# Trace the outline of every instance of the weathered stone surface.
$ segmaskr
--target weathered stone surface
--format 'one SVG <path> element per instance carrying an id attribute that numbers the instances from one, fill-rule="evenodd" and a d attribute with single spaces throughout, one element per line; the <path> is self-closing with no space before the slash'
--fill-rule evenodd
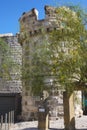
<path id="1" fill-rule="evenodd" d="M 18 42 L 18 37 L 13 35 L 14 34 L 8 33 L 10 34 L 0 34 L 0 36 L 4 41 L 5 39 L 5 41 L 8 45 L 10 47 L 11 55 L 8 57 L 11 57 L 14 63 L 20 64 L 18 65 L 21 67 L 16 69 L 18 70 L 15 70 L 14 74 L 11 69 L 10 71 L 11 79 L 12 80 L 8 80 L 0 79 L 1 83 L 0 81 L 0 93 L 21 93 L 22 91 L 22 87 L 21 76 L 21 72 L 22 58 L 22 50 L 21 46 Z"/>
<path id="2" fill-rule="evenodd" d="M 25 67 L 25 72 L 29 73 L 29 67 L 33 65 L 31 64 L 32 58 L 32 53 L 34 50 L 35 43 L 37 45 L 42 44 L 42 39 L 44 40 L 43 36 L 41 36 L 41 34 L 43 31 L 43 30 L 48 33 L 49 32 L 60 26 L 56 19 L 56 8 L 48 6 L 45 6 L 45 19 L 42 20 L 38 20 L 37 17 L 38 13 L 36 9 L 33 9 L 30 11 L 26 13 L 22 13 L 24 14 L 20 17 L 19 21 L 20 23 L 20 29 L 19 40 L 22 46 L 23 58 L 23 65 L 27 64 L 28 66 L 28 68 Z M 31 96 L 31 91 L 30 86 L 31 88 L 30 84 L 26 84 L 30 82 L 26 79 L 27 80 L 23 80 L 23 91 L 22 95 L 23 93 L 22 103 L 23 109 L 22 109 L 23 111 L 23 115 L 26 115 L 28 120 L 29 117 L 28 116 L 30 115 L 26 114 L 28 115 L 24 114 L 24 113 L 29 112 L 29 108 L 30 109 L 33 107 L 31 106 L 36 107 L 38 106 L 34 104 L 31 104 L 32 98 L 29 104 L 29 96 Z M 32 102 L 36 102 L 35 100 Z M 35 11 L 36 10 L 36 13 Z"/>

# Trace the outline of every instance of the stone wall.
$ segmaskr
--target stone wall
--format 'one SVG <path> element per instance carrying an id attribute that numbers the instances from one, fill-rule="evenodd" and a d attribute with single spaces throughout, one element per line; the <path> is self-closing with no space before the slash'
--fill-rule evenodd
<path id="1" fill-rule="evenodd" d="M 21 75 L 22 58 L 22 50 L 21 46 L 18 42 L 18 38 L 17 35 L 15 36 L 11 33 L 12 34 L 8 33 L 10 34 L 0 34 L 0 38 L 2 38 L 8 45 L 10 49 L 11 53 L 10 54 L 12 55 L 8 56 L 12 59 L 12 63 L 13 61 L 17 66 L 14 71 L 12 71 L 14 70 L 10 70 L 11 79 L 9 80 L 4 80 L 3 82 L 3 79 L 0 79 L 1 80 L 0 85 L 0 87 L 2 83 L 2 87 L 0 89 L 0 93 L 20 93 L 22 92 L 22 88 Z M 13 69 L 15 67 L 11 68 Z"/>

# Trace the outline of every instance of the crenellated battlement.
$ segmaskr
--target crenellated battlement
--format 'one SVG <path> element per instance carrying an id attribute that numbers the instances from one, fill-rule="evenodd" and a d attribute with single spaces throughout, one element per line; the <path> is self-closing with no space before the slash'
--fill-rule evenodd
<path id="1" fill-rule="evenodd" d="M 27 32 L 30 36 L 33 35 L 40 33 L 41 33 L 42 28 L 43 29 L 48 32 L 52 30 L 56 29 L 60 27 L 60 20 L 59 22 L 56 18 L 57 13 L 56 12 L 56 8 L 54 7 L 48 6 L 46 6 L 44 7 L 45 11 L 45 19 L 39 20 L 38 19 L 38 11 L 34 8 L 30 11 L 26 13 L 24 12 L 19 20 L 20 24 L 20 34 L 21 36 L 23 32 Z"/>

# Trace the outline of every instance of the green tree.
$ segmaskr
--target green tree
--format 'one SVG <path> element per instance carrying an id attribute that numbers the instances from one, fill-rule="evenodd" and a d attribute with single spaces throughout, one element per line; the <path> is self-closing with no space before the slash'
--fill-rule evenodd
<path id="1" fill-rule="evenodd" d="M 79 9 L 76 10 L 76 9 L 74 6 L 72 11 L 70 8 L 65 7 L 61 7 L 57 9 L 59 16 L 57 16 L 61 18 L 62 30 L 61 28 L 58 30 L 52 32 L 50 38 L 52 43 L 48 45 L 50 49 L 52 54 L 51 53 L 52 69 L 53 75 L 58 75 L 57 78 L 58 82 L 66 89 L 74 89 L 71 87 L 75 85 L 72 83 L 78 83 L 78 87 L 79 86 L 81 82 L 82 83 L 87 80 L 85 75 L 86 71 L 86 66 L 84 65 L 87 65 L 86 60 L 86 40 L 87 31 L 83 21 L 87 21 L 85 16 L 85 20 L 83 16 L 86 15 Z M 84 84 L 81 85 L 84 86 Z"/>
<path id="2" fill-rule="evenodd" d="M 55 84 L 61 88 L 62 88 L 66 89 L 70 91 L 76 88 L 83 87 L 83 88 L 86 87 L 87 83 L 87 59 L 87 32 L 86 28 L 87 20 L 87 14 L 78 7 L 74 6 L 67 7 L 63 6 L 56 9 L 56 18 L 57 20 L 60 24 L 59 28 L 57 28 L 53 31 L 48 34 L 44 33 L 45 34 L 42 34 L 44 38 L 42 39 L 42 43 L 41 45 L 37 46 L 36 50 L 34 54 L 33 61 L 34 62 L 33 65 L 31 75 L 32 81 L 34 86 L 32 86 L 32 87 L 35 93 L 36 90 L 36 93 L 40 91 L 39 90 L 46 88 L 46 84 L 48 83 L 44 82 L 46 78 L 50 79 L 52 78 L 53 79 Z M 44 39 L 45 37 L 45 40 L 43 40 Z"/>

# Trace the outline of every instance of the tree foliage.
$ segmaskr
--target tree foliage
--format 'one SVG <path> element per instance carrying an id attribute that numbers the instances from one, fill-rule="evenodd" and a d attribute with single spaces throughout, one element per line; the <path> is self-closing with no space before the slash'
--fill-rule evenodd
<path id="1" fill-rule="evenodd" d="M 65 7 L 61 7 L 57 9 L 58 14 L 61 19 L 61 23 L 62 25 L 60 29 L 52 32 L 50 37 L 51 41 L 51 44 L 49 44 L 49 47 L 52 53 L 51 57 L 51 61 L 53 61 L 52 67 L 54 76 L 55 74 L 59 76 L 57 78 L 59 83 L 63 86 L 68 89 L 74 89 L 71 87 L 75 85 L 72 83 L 81 83 L 87 80 L 85 76 L 86 70 L 86 66 L 84 65 L 87 65 L 86 60 L 86 55 L 87 57 L 86 50 L 86 38 L 87 32 L 86 28 L 84 24 L 84 18 L 80 9 L 72 8 L 76 10 L 74 11 L 69 8 Z M 85 18 L 86 20 L 86 17 Z"/>
<path id="2" fill-rule="evenodd" d="M 32 87 L 32 91 L 34 91 L 34 93 L 38 93 L 42 90 L 47 87 L 47 84 L 49 84 L 49 79 L 53 79 L 53 81 L 56 85 L 58 87 L 59 85 L 62 90 L 62 88 L 70 90 L 75 89 L 78 85 L 78 90 L 80 86 L 82 87 L 86 87 L 87 85 L 87 31 L 86 27 L 87 29 L 86 23 L 87 25 L 87 15 L 84 11 L 79 8 L 75 6 L 66 7 L 64 6 L 56 9 L 56 18 L 60 23 L 60 27 L 56 29 L 48 34 L 46 33 L 42 34 L 43 39 L 41 40 L 42 44 L 41 44 L 36 47 L 36 51 L 34 51 L 33 60 L 32 59 L 33 64 L 30 75 L 31 75 Z"/>

